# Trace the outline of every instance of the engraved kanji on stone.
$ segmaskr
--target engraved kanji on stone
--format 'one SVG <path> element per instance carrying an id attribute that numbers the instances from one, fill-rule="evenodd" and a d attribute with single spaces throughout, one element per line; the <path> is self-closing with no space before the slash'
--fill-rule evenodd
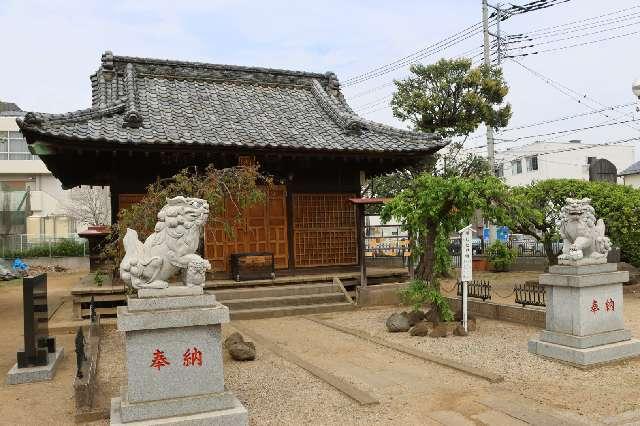
<path id="1" fill-rule="evenodd" d="M 593 299 L 593 301 L 590 309 L 594 314 L 598 311 L 600 311 L 600 309 L 598 303 L 596 299 Z"/>
<path id="2" fill-rule="evenodd" d="M 188 349 L 183 355 L 183 364 L 185 367 L 194 366 L 202 366 L 202 352 L 195 347 L 192 349 Z"/>
<path id="3" fill-rule="evenodd" d="M 158 350 L 160 349 L 156 349 L 153 355 L 152 363 L 151 363 L 150 367 L 155 368 L 159 371 L 162 367 L 170 365 L 170 363 L 167 359 L 163 351 Z"/>
<path id="4" fill-rule="evenodd" d="M 615 311 L 615 303 L 613 299 L 611 298 L 610 298 L 606 300 L 605 305 L 606 311 Z"/>

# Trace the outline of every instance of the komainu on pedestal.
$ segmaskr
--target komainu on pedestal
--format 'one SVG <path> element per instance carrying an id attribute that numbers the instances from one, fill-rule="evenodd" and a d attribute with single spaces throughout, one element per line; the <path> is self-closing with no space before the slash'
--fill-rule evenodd
<path id="1" fill-rule="evenodd" d="M 137 297 L 129 296 L 126 306 L 118 306 L 117 329 L 124 333 L 126 356 L 126 380 L 119 395 L 111 399 L 110 425 L 142 424 L 201 425 L 233 425 L 244 426 L 249 422 L 246 408 L 224 385 L 221 324 L 229 322 L 229 309 L 216 301 L 215 295 L 204 293 L 205 273 L 210 267 L 210 263 L 196 254 L 202 229 L 208 218 L 209 208 L 205 200 L 179 196 L 169 199 L 158 215 L 155 232 L 142 243 L 134 230 L 128 229 L 123 241 L 126 254 L 120 265 L 120 272 L 123 279 L 137 291 Z M 168 280 L 177 273 L 182 273 L 183 285 L 169 285 Z"/>
<path id="2" fill-rule="evenodd" d="M 549 273 L 540 275 L 539 283 L 545 286 L 547 296 L 545 328 L 537 339 L 530 340 L 528 344 L 529 352 L 583 368 L 588 368 L 640 355 L 640 341 L 632 338 L 631 332 L 624 327 L 624 305 L 622 283 L 629 281 L 628 271 L 617 271 L 617 263 L 607 263 L 607 255 L 612 245 L 605 235 L 605 225 L 602 219 L 596 221 L 595 211 L 588 198 L 579 199 L 567 198 L 562 213 L 560 232 L 564 241 L 563 252 L 559 257 L 559 265 L 550 266 Z"/>

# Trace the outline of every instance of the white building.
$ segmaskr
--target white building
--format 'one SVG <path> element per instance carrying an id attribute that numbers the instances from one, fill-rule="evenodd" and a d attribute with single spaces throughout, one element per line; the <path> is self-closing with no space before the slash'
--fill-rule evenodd
<path id="1" fill-rule="evenodd" d="M 26 141 L 22 136 L 16 123 L 16 118 L 25 114 L 14 104 L 0 102 L 0 210 L 4 211 L 8 207 L 11 212 L 26 211 L 31 214 L 25 219 L 15 220 L 11 226 L 5 226 L 0 232 L 7 234 L 27 234 L 28 238 L 35 240 L 39 239 L 72 237 L 78 230 L 74 219 L 64 214 L 64 204 L 68 199 L 67 192 L 63 190 L 61 184 L 51 173 L 40 159 L 29 152 Z"/>
<path id="2" fill-rule="evenodd" d="M 590 166 L 596 160 L 606 159 L 618 169 L 610 175 L 613 180 L 622 183 L 622 179 L 617 178 L 617 174 L 631 165 L 635 159 L 635 149 L 633 145 L 626 145 L 586 144 L 579 141 L 572 141 L 565 143 L 557 142 L 539 142 L 495 152 L 497 173 L 509 185 L 518 186 L 527 185 L 537 181 L 556 178 L 590 180 Z"/>
<path id="3" fill-rule="evenodd" d="M 631 186 L 635 188 L 640 188 L 640 161 L 634 163 L 618 174 L 621 176 L 626 186 Z"/>

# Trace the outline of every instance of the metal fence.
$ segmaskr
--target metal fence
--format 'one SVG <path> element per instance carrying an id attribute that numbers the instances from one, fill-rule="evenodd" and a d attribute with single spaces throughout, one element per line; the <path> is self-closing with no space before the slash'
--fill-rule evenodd
<path id="1" fill-rule="evenodd" d="M 491 295 L 492 287 L 490 281 L 479 280 L 475 280 L 467 283 L 467 293 L 468 297 L 482 299 L 482 301 L 491 300 Z M 458 281 L 457 286 L 457 296 L 462 296 L 463 288 L 463 283 Z"/>
<path id="2" fill-rule="evenodd" d="M 546 306 L 545 296 L 546 294 L 545 287 L 536 282 L 526 282 L 523 284 L 515 284 L 513 291 L 515 294 L 515 303 L 524 306 L 528 305 L 533 306 L 539 306 L 543 307 Z"/>
<path id="3" fill-rule="evenodd" d="M 49 236 L 43 235 L 18 234 L 10 235 L 0 236 L 0 258 L 31 257 L 41 257 L 78 256 L 87 256 L 89 252 L 88 249 L 88 241 L 75 234 Z"/>
<path id="4" fill-rule="evenodd" d="M 546 251 L 542 243 L 534 240 L 517 240 L 513 241 L 507 241 L 506 244 L 508 247 L 516 250 L 518 257 L 546 257 Z M 459 239 L 455 239 L 451 241 L 449 252 L 452 258 L 453 267 L 457 268 L 461 267 L 460 246 Z M 486 251 L 490 244 L 488 241 L 478 239 L 472 243 L 472 250 L 474 255 L 482 255 L 486 253 Z M 558 241 L 552 243 L 553 252 L 557 255 L 561 253 L 562 249 L 562 242 Z"/>

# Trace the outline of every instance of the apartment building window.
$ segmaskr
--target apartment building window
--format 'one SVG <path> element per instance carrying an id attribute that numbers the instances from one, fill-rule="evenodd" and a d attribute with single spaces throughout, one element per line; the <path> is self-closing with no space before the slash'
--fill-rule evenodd
<path id="1" fill-rule="evenodd" d="M 496 166 L 496 168 L 495 172 L 496 176 L 501 178 L 504 177 L 504 165 L 502 164 L 500 164 Z"/>
<path id="2" fill-rule="evenodd" d="M 527 171 L 537 171 L 538 169 L 538 155 L 529 157 L 526 159 L 527 163 Z"/>
<path id="3" fill-rule="evenodd" d="M 522 161 L 520 160 L 513 160 L 512 162 L 511 160 L 512 175 L 521 174 L 522 172 Z"/>
<path id="4" fill-rule="evenodd" d="M 38 159 L 38 157 L 30 153 L 25 139 L 20 132 L 14 131 L 0 131 L 0 160 L 27 160 Z"/>

